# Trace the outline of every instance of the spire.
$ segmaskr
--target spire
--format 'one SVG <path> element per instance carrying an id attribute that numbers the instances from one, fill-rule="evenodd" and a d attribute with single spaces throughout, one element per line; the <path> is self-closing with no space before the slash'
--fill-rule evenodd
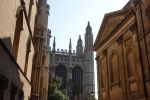
<path id="1" fill-rule="evenodd" d="M 86 32 L 90 33 L 91 31 L 92 33 L 92 29 L 90 25 L 90 22 L 88 20 L 88 24 L 86 28 Z"/>
<path id="2" fill-rule="evenodd" d="M 79 38 L 77 42 L 76 50 L 78 55 L 82 55 L 83 53 L 83 44 L 82 46 L 83 43 L 81 37 L 81 35 L 79 35 Z"/>
<path id="3" fill-rule="evenodd" d="M 88 26 L 90 26 L 90 22 L 88 20 Z"/>
<path id="4" fill-rule="evenodd" d="M 85 50 L 90 50 L 92 48 L 93 44 L 93 36 L 92 29 L 90 25 L 90 22 L 88 20 L 88 24 L 86 28 L 85 39 Z"/>
<path id="5" fill-rule="evenodd" d="M 79 34 L 78 44 L 82 44 L 81 34 L 80 36 Z"/>
<path id="6" fill-rule="evenodd" d="M 55 38 L 54 36 L 53 47 L 52 51 L 56 52 L 54 51 L 56 51 L 55 47 L 56 48 Z"/>
<path id="7" fill-rule="evenodd" d="M 72 48 L 71 39 L 70 37 L 69 49 L 69 53 L 72 53 Z"/>

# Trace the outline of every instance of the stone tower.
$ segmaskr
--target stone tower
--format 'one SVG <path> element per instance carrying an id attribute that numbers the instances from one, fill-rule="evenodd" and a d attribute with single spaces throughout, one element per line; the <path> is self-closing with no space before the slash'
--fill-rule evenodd
<path id="1" fill-rule="evenodd" d="M 85 39 L 85 47 L 84 51 L 85 63 L 86 66 L 84 70 L 85 70 L 85 95 L 86 97 L 90 95 L 92 91 L 93 92 L 95 91 L 94 86 L 94 54 L 92 49 L 93 47 L 93 36 L 92 29 L 90 25 L 90 22 L 88 22 L 88 24 L 86 28 Z"/>
<path id="2" fill-rule="evenodd" d="M 49 72 L 48 74 L 49 68 L 49 39 L 51 36 L 51 31 L 47 29 L 48 25 L 48 20 L 49 10 L 50 8 L 48 4 L 47 6 L 47 0 L 38 0 L 37 5 L 37 11 L 35 23 L 34 34 L 33 39 L 34 37 L 35 47 L 35 56 L 33 60 L 34 60 L 32 74 L 32 80 L 31 85 L 32 83 L 32 89 L 31 100 L 47 100 L 48 90 L 48 82 Z"/>
<path id="3" fill-rule="evenodd" d="M 61 77 L 62 79 L 62 84 L 60 87 L 61 90 L 67 90 L 68 99 L 71 100 L 78 99 L 79 98 L 85 99 L 91 95 L 91 91 L 92 93 L 94 90 L 94 60 L 92 48 L 93 44 L 93 39 L 92 28 L 90 27 L 90 23 L 88 23 L 88 25 L 86 29 L 85 40 L 85 48 L 83 48 L 83 42 L 80 35 L 79 34 L 79 39 L 77 40 L 76 51 L 72 49 L 71 39 L 70 38 L 69 46 L 69 50 L 59 49 L 56 50 L 56 43 L 55 38 L 54 36 L 53 48 L 50 54 L 51 58 L 50 63 L 50 70 L 52 75 Z"/>

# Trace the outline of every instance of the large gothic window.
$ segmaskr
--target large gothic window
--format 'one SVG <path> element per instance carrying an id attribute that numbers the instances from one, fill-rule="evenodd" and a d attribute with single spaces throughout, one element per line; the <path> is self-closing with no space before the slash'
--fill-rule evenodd
<path id="1" fill-rule="evenodd" d="M 73 96 L 83 95 L 82 94 L 82 78 L 83 74 L 82 76 L 83 73 L 81 68 L 77 67 L 76 67 L 72 70 L 72 74 L 73 88 Z"/>
<path id="2" fill-rule="evenodd" d="M 66 81 L 67 74 L 67 71 L 65 67 L 66 66 L 60 65 L 56 68 L 55 72 L 55 76 L 57 76 L 61 78 L 62 79 L 62 83 L 60 87 L 60 89 L 66 89 L 66 83 L 67 79 Z"/>

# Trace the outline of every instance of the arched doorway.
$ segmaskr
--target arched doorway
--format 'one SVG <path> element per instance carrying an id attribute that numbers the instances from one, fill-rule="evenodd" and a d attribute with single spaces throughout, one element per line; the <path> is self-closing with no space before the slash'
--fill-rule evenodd
<path id="1" fill-rule="evenodd" d="M 82 95 L 82 90 L 83 92 L 82 87 L 82 82 L 83 72 L 81 68 L 79 67 L 74 67 L 72 71 L 72 76 L 73 88 L 72 93 L 73 91 L 73 97 Z"/>
<path id="2" fill-rule="evenodd" d="M 61 78 L 62 79 L 62 83 L 60 87 L 60 89 L 66 89 L 66 85 L 67 77 L 67 70 L 65 66 L 63 65 L 59 65 L 58 67 L 57 65 L 55 72 L 55 76 L 57 76 Z"/>

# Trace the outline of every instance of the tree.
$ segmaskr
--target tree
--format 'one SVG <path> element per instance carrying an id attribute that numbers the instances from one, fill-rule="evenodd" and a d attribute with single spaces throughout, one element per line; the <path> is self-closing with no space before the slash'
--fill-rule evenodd
<path id="1" fill-rule="evenodd" d="M 49 91 L 48 100 L 67 100 L 67 96 L 61 91 L 58 89 L 61 85 L 62 81 L 62 79 L 60 77 L 56 76 L 55 78 L 51 78 L 50 80 L 49 87 Z"/>

